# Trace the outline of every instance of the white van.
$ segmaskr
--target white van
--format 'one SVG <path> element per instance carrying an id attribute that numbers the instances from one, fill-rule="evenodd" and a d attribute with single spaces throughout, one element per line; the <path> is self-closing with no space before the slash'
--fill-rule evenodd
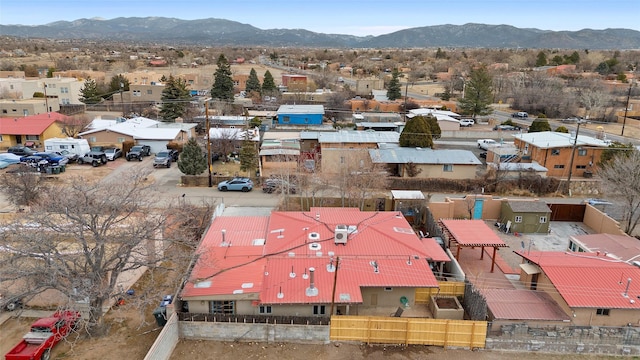
<path id="1" fill-rule="evenodd" d="M 86 139 L 66 138 L 52 138 L 44 140 L 45 151 L 61 151 L 65 150 L 73 154 L 77 154 L 79 157 L 83 156 L 90 151 L 90 147 L 88 142 Z"/>

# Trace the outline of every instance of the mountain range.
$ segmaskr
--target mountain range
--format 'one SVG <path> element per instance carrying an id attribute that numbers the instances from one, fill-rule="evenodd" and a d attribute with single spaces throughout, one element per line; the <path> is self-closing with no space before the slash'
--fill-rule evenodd
<path id="1" fill-rule="evenodd" d="M 302 47 L 365 48 L 420 48 L 435 47 L 502 48 L 615 49 L 640 49 L 640 31 L 625 29 L 609 29 L 599 30 L 585 29 L 577 31 L 552 31 L 528 28 L 519 28 L 508 25 L 492 25 L 471 23 L 462 25 L 441 25 L 411 28 L 383 35 L 362 37 L 349 35 L 317 33 L 302 29 L 260 29 L 250 25 L 228 20 L 211 18 L 196 20 L 185 20 L 161 17 L 122 17 L 108 20 L 100 19 L 80 19 L 73 21 L 60 21 L 42 25 L 0 25 L 0 35 L 24 38 L 81 39 L 98 41 L 149 42 L 169 44 L 220 46 L 279 46 Z"/>

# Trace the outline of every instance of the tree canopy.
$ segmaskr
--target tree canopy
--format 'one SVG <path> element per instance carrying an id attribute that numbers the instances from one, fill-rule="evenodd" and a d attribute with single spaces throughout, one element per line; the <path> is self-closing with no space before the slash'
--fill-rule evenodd
<path id="1" fill-rule="evenodd" d="M 276 85 L 273 77 L 269 70 L 267 70 L 264 75 L 264 77 L 262 87 L 262 94 L 273 94 L 276 90 L 277 92 L 277 87 Z"/>
<path id="2" fill-rule="evenodd" d="M 540 132 L 551 131 L 551 127 L 547 119 L 535 119 L 531 124 L 528 131 L 530 133 Z"/>
<path id="3" fill-rule="evenodd" d="M 469 79 L 466 81 L 464 93 L 464 97 L 460 100 L 458 105 L 462 112 L 470 115 L 475 119 L 477 115 L 489 115 L 494 110 L 489 106 L 493 101 L 492 77 L 485 66 L 481 66 L 471 71 Z"/>
<path id="4" fill-rule="evenodd" d="M 242 147 L 239 155 L 240 161 L 240 171 L 247 171 L 250 173 L 256 169 L 258 164 L 258 155 L 256 145 L 253 141 L 249 140 L 243 140 Z"/>
<path id="5" fill-rule="evenodd" d="M 102 99 L 100 95 L 98 90 L 98 86 L 95 80 L 90 78 L 87 78 L 84 83 L 83 86 L 80 90 L 81 96 L 79 100 L 85 104 L 95 104 L 100 103 Z"/>
<path id="6" fill-rule="evenodd" d="M 223 53 L 218 57 L 217 64 L 217 68 L 214 74 L 214 83 L 211 90 L 211 96 L 215 99 L 223 101 L 232 101 L 234 97 L 234 89 L 231 68 L 229 63 Z"/>
<path id="7" fill-rule="evenodd" d="M 160 112 L 161 118 L 166 121 L 175 121 L 176 118 L 184 116 L 191 97 L 185 79 L 175 77 L 171 74 L 166 81 L 164 89 L 163 88 L 161 99 L 163 103 Z"/>
<path id="8" fill-rule="evenodd" d="M 208 162 L 201 148 L 194 137 L 188 140 L 179 156 L 178 167 L 181 172 L 186 175 L 197 175 L 202 174 L 206 169 L 207 171 Z"/>
<path id="9" fill-rule="evenodd" d="M 262 89 L 261 86 L 260 82 L 258 78 L 257 73 L 254 68 L 251 68 L 250 73 L 246 82 L 246 86 L 245 91 L 248 93 L 252 92 L 256 92 L 260 94 Z"/>
<path id="10" fill-rule="evenodd" d="M 640 219 L 640 180 L 640 152 L 635 150 L 624 151 L 628 156 L 615 156 L 608 162 L 603 165 L 598 173 L 602 181 L 603 186 L 608 196 L 617 199 L 622 205 L 623 218 L 621 222 L 621 227 L 625 233 L 632 235 Z"/>
<path id="11" fill-rule="evenodd" d="M 402 147 L 410 147 L 433 148 L 433 140 L 430 127 L 424 116 L 415 116 L 407 121 L 405 126 L 399 138 L 399 145 Z"/>
<path id="12" fill-rule="evenodd" d="M 398 99 L 402 97 L 401 90 L 401 86 L 399 80 L 399 78 L 400 74 L 398 69 L 394 68 L 392 72 L 392 77 L 388 84 L 387 89 L 387 98 L 392 101 Z"/>

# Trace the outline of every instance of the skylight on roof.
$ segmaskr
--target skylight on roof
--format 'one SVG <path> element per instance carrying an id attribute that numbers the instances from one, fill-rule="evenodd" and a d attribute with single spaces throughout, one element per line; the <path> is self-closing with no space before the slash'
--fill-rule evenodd
<path id="1" fill-rule="evenodd" d="M 212 282 L 209 280 L 205 281 L 201 281 L 194 284 L 194 288 L 210 288 Z"/>
<path id="2" fill-rule="evenodd" d="M 393 227 L 393 230 L 396 232 L 406 234 L 415 234 L 415 232 L 410 228 L 405 228 Z"/>

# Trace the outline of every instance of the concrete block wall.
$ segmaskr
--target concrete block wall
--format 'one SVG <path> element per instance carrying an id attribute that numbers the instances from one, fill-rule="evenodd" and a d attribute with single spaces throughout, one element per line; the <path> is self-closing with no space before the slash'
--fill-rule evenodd
<path id="1" fill-rule="evenodd" d="M 563 353 L 609 355 L 631 355 L 636 356 L 640 355 L 640 347 L 631 345 L 602 344 L 584 343 L 575 343 L 558 341 L 538 340 L 514 339 L 487 338 L 485 350 L 504 350 L 522 352 L 559 353 Z"/>
<path id="2" fill-rule="evenodd" d="M 174 312 L 170 317 L 143 360 L 166 360 L 170 359 L 172 353 L 179 340 L 179 329 L 177 316 Z"/>
<path id="3" fill-rule="evenodd" d="M 330 327 L 327 325 L 297 325 L 275 324 L 235 323 L 207 322 L 202 322 L 180 321 L 178 324 L 180 339 L 190 340 L 244 341 L 275 342 L 313 343 L 324 344 L 329 343 L 329 335 Z"/>

